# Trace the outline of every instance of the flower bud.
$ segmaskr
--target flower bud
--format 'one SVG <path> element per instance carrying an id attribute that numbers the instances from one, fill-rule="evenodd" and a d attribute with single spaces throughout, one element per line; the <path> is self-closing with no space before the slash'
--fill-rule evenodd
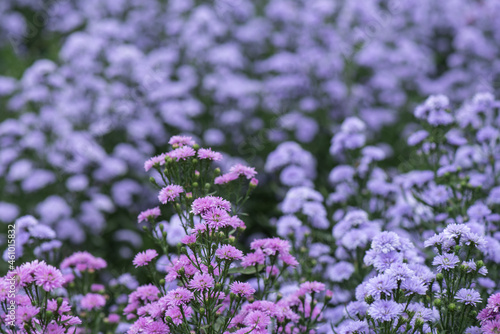
<path id="1" fill-rule="evenodd" d="M 438 273 L 436 276 L 436 281 L 438 281 L 440 283 L 443 281 L 444 277 L 442 273 Z"/>
<path id="2" fill-rule="evenodd" d="M 46 314 L 49 319 L 53 316 L 53 312 L 51 311 L 46 311 Z"/>
<path id="3" fill-rule="evenodd" d="M 250 180 L 249 187 L 252 189 L 256 188 L 258 184 L 258 180 L 255 178 L 253 178 Z"/>
<path id="4" fill-rule="evenodd" d="M 448 306 L 449 311 L 454 312 L 456 309 L 456 305 L 454 303 L 450 303 Z"/>
<path id="5" fill-rule="evenodd" d="M 163 239 L 165 239 L 167 235 L 167 232 L 165 231 L 163 231 L 162 234 Z"/>
<path id="6" fill-rule="evenodd" d="M 421 318 L 417 318 L 415 321 L 415 328 L 419 328 L 423 327 L 424 323 L 424 322 Z"/>
<path id="7" fill-rule="evenodd" d="M 216 168 L 214 171 L 215 176 L 217 176 L 221 174 L 221 172 L 220 168 Z"/>
<path id="8" fill-rule="evenodd" d="M 484 262 L 481 260 L 480 260 L 476 262 L 477 266 L 477 270 L 478 270 L 484 266 Z"/>
<path id="9" fill-rule="evenodd" d="M 160 225 L 159 223 L 159 228 L 162 233 L 164 230 L 164 225 L 162 222 Z"/>
<path id="10" fill-rule="evenodd" d="M 192 149 L 198 150 L 200 148 L 199 144 L 197 144 L 195 143 L 192 147 L 194 148 Z"/>
<path id="11" fill-rule="evenodd" d="M 333 296 L 333 292 L 330 290 L 326 290 L 325 295 L 325 301 L 327 302 L 331 300 Z"/>
<path id="12" fill-rule="evenodd" d="M 150 177 L 149 180 L 153 185 L 158 185 L 154 177 Z"/>
<path id="13" fill-rule="evenodd" d="M 276 296 L 276 301 L 278 301 L 282 299 L 283 297 L 282 293 L 278 293 Z"/>
<path id="14" fill-rule="evenodd" d="M 193 197 L 192 192 L 187 192 L 189 193 L 185 193 L 187 194 L 185 195 L 187 199 L 192 199 Z"/>
<path id="15" fill-rule="evenodd" d="M 211 263 L 208 267 L 208 272 L 211 274 L 213 274 L 214 270 L 214 268 L 212 264 Z"/>
<path id="16" fill-rule="evenodd" d="M 209 190 L 211 186 L 209 183 L 206 183 L 204 187 L 205 187 L 205 190 Z"/>
<path id="17" fill-rule="evenodd" d="M 433 303 L 434 305 L 435 306 L 439 308 L 442 304 L 442 303 L 441 299 L 435 299 Z"/>
<path id="18" fill-rule="evenodd" d="M 203 308 L 200 308 L 199 312 L 200 310 L 200 314 L 205 314 L 205 308 L 201 307 Z"/>
<path id="19" fill-rule="evenodd" d="M 172 318 L 170 316 L 166 316 L 168 317 L 165 317 L 166 322 L 170 324 L 171 322 L 172 324 Z"/>
<path id="20" fill-rule="evenodd" d="M 195 164 L 199 163 L 198 162 L 198 160 L 196 159 L 192 159 L 192 163 Z"/>
<path id="21" fill-rule="evenodd" d="M 63 298 L 62 297 L 58 297 L 57 300 L 58 309 L 60 306 L 61 306 L 63 302 Z"/>
<path id="22" fill-rule="evenodd" d="M 184 267 L 181 267 L 177 272 L 178 274 L 182 276 L 185 272 L 185 271 Z"/>
<path id="23" fill-rule="evenodd" d="M 166 282 L 165 279 L 160 279 L 159 282 L 160 285 L 163 286 L 164 286 Z"/>
<path id="24" fill-rule="evenodd" d="M 228 240 L 231 245 L 234 245 L 236 241 L 236 238 L 235 237 L 231 235 L 232 236 L 229 236 Z"/>
<path id="25" fill-rule="evenodd" d="M 199 186 L 198 182 L 194 182 L 193 181 L 192 186 L 196 188 L 197 187 Z"/>
<path id="26" fill-rule="evenodd" d="M 219 291 L 223 289 L 223 285 L 220 283 L 216 283 L 215 286 L 216 291 Z"/>

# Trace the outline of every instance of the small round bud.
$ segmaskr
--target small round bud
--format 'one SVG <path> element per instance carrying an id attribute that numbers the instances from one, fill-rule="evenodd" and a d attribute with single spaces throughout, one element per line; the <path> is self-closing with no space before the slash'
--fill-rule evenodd
<path id="1" fill-rule="evenodd" d="M 236 241 L 236 238 L 233 236 L 229 236 L 228 240 L 231 245 L 234 245 Z"/>
<path id="2" fill-rule="evenodd" d="M 53 316 L 53 312 L 51 311 L 46 311 L 46 314 L 48 318 L 51 318 Z"/>
<path id="3" fill-rule="evenodd" d="M 476 262 L 477 266 L 477 268 L 478 270 L 484 266 L 484 262 L 481 260 L 480 260 Z"/>
<path id="4" fill-rule="evenodd" d="M 252 189 L 256 188 L 259 182 L 256 178 L 253 178 L 250 180 L 249 187 Z"/>
<path id="5" fill-rule="evenodd" d="M 192 192 L 187 192 L 189 193 L 185 193 L 187 194 L 185 195 L 187 199 L 192 199 L 193 197 Z"/>
<path id="6" fill-rule="evenodd" d="M 203 308 L 200 308 L 200 314 L 205 314 L 205 308 L 201 307 Z"/>
<path id="7" fill-rule="evenodd" d="M 192 163 L 195 164 L 199 163 L 198 162 L 198 160 L 196 159 L 192 159 Z"/>
<path id="8" fill-rule="evenodd" d="M 148 227 L 144 225 L 143 224 L 142 229 L 145 231 L 149 230 L 148 229 Z"/>
<path id="9" fill-rule="evenodd" d="M 454 312 L 456 309 L 456 305 L 454 303 L 450 303 L 448 306 L 448 309 L 452 312 Z"/>
<path id="10" fill-rule="evenodd" d="M 206 190 L 210 189 L 211 185 L 208 183 L 206 183 L 204 187 L 205 187 Z"/>
<path id="11" fill-rule="evenodd" d="M 326 290 L 325 295 L 325 301 L 327 302 L 331 300 L 333 296 L 333 292 L 330 290 Z"/>
<path id="12" fill-rule="evenodd" d="M 164 230 L 164 225 L 162 222 L 160 225 L 159 223 L 159 228 L 162 233 Z"/>
<path id="13" fill-rule="evenodd" d="M 441 282 L 443 281 L 444 277 L 442 273 L 438 273 L 436 276 L 436 281 Z"/>
<path id="14" fill-rule="evenodd" d="M 64 301 L 62 297 L 58 297 L 57 300 L 57 304 L 59 308 L 62 304 L 63 302 Z"/>
<path id="15" fill-rule="evenodd" d="M 220 168 L 216 168 L 214 171 L 214 174 L 217 176 L 221 174 L 221 172 Z"/>
<path id="16" fill-rule="evenodd" d="M 192 186 L 196 188 L 197 187 L 199 186 L 198 182 L 194 182 L 193 181 Z"/>
<path id="17" fill-rule="evenodd" d="M 163 286 L 164 286 L 166 282 L 165 279 L 160 279 L 159 282 L 160 285 Z"/>
<path id="18" fill-rule="evenodd" d="M 180 275 L 183 275 L 185 273 L 185 269 L 182 267 L 176 272 Z"/>
<path id="19" fill-rule="evenodd" d="M 167 322 L 168 323 L 172 323 L 172 318 L 170 316 L 166 316 L 168 317 L 165 317 L 165 319 Z"/>
<path id="20" fill-rule="evenodd" d="M 167 232 L 165 231 L 163 231 L 162 234 L 163 239 L 165 239 L 167 236 Z"/>
<path id="21" fill-rule="evenodd" d="M 192 149 L 198 150 L 200 148 L 199 144 L 197 144 L 195 143 L 192 147 L 194 148 Z"/>
<path id="22" fill-rule="evenodd" d="M 442 303 L 441 299 L 436 299 L 437 300 L 434 300 L 433 304 L 435 305 L 433 306 L 439 307 L 443 304 Z"/>

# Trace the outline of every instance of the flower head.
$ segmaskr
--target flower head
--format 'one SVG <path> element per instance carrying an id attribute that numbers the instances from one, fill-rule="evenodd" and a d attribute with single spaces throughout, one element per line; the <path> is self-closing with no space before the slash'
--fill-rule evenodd
<path id="1" fill-rule="evenodd" d="M 150 249 L 146 250 L 146 251 L 138 253 L 135 257 L 133 261 L 133 264 L 137 267 L 145 266 L 149 264 L 154 258 L 158 256 L 158 254 L 156 250 Z"/>
<path id="2" fill-rule="evenodd" d="M 164 204 L 174 201 L 180 194 L 184 192 L 184 188 L 182 186 L 178 185 L 168 185 L 161 190 L 158 196 L 159 201 Z"/>

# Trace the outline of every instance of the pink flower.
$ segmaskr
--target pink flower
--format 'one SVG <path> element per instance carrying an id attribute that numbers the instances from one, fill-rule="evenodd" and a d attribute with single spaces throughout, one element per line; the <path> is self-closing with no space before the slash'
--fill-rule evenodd
<path id="1" fill-rule="evenodd" d="M 138 217 L 138 223 L 140 223 L 143 221 L 153 220 L 162 214 L 161 213 L 159 206 L 154 208 L 148 209 L 140 213 Z"/>
<path id="2" fill-rule="evenodd" d="M 193 311 L 191 308 L 185 305 L 183 305 L 179 307 L 172 307 L 168 309 L 165 313 L 165 316 L 168 317 L 172 318 L 172 322 L 176 325 L 178 326 L 178 325 L 182 324 L 183 320 L 182 312 L 186 318 L 186 319 L 190 319 L 192 315 Z M 182 307 L 182 311 L 181 313 L 180 307 Z"/>
<path id="3" fill-rule="evenodd" d="M 146 251 L 138 253 L 135 257 L 133 261 L 133 264 L 137 267 L 145 266 L 149 264 L 152 260 L 153 259 L 159 255 L 156 251 L 157 250 L 150 249 L 146 250 Z"/>
<path id="4" fill-rule="evenodd" d="M 181 244 L 182 243 L 186 245 L 190 245 L 196 243 L 196 235 L 192 234 L 193 235 L 188 235 L 184 236 L 181 240 Z"/>
<path id="5" fill-rule="evenodd" d="M 229 224 L 231 227 L 235 229 L 240 228 L 244 228 L 246 227 L 244 222 L 240 219 L 239 218 L 239 217 L 235 215 L 236 216 L 232 216 L 230 221 Z"/>
<path id="6" fill-rule="evenodd" d="M 100 291 L 104 291 L 105 290 L 105 286 L 101 284 L 92 284 L 91 287 L 91 291 L 96 292 Z"/>
<path id="7" fill-rule="evenodd" d="M 261 331 L 265 330 L 267 326 L 271 323 L 271 320 L 269 316 L 263 312 L 259 311 L 251 311 L 246 317 L 244 321 L 244 324 L 250 327 L 255 328 L 260 331 Z"/>
<path id="8" fill-rule="evenodd" d="M 54 289 L 62 287 L 65 281 L 61 272 L 56 268 L 50 265 L 46 265 L 43 261 L 35 270 L 35 281 L 37 285 L 42 287 L 46 291 L 51 291 Z"/>
<path id="9" fill-rule="evenodd" d="M 215 178 L 214 180 L 214 184 L 226 184 L 237 179 L 238 179 L 239 175 L 235 173 L 228 173 L 224 174 Z"/>
<path id="10" fill-rule="evenodd" d="M 181 160 L 185 160 L 191 157 L 195 156 L 196 152 L 194 149 L 188 146 L 184 146 L 176 149 L 166 154 L 177 161 Z"/>
<path id="11" fill-rule="evenodd" d="M 109 313 L 108 318 L 109 323 L 119 323 L 120 319 L 120 316 L 117 314 L 110 314 Z"/>
<path id="12" fill-rule="evenodd" d="M 184 190 L 182 186 L 178 185 L 168 185 L 168 186 L 162 189 L 159 194 L 158 198 L 161 203 L 165 204 L 168 202 L 174 201 L 180 194 L 184 192 Z"/>
<path id="13" fill-rule="evenodd" d="M 40 312 L 40 308 L 31 305 L 27 305 L 25 306 L 21 306 L 17 308 L 16 313 L 16 321 L 19 324 L 25 323 L 29 323 L 33 317 L 34 317 Z"/>
<path id="14" fill-rule="evenodd" d="M 185 288 L 180 287 L 174 290 L 169 291 L 166 296 L 167 304 L 172 307 L 181 305 L 189 303 L 193 298 L 193 293 Z"/>
<path id="15" fill-rule="evenodd" d="M 481 326 L 481 330 L 482 330 L 484 334 L 495 334 L 500 333 L 500 319 L 496 319 L 494 320 L 490 320 L 482 323 Z"/>
<path id="16" fill-rule="evenodd" d="M 255 168 L 242 165 L 243 164 L 239 164 L 232 166 L 230 169 L 230 173 L 233 173 L 238 175 L 239 176 L 244 176 L 248 179 L 250 179 L 254 177 L 257 173 L 255 170 Z"/>
<path id="17" fill-rule="evenodd" d="M 201 159 L 205 159 L 214 161 L 218 161 L 222 160 L 222 154 L 218 152 L 212 151 L 211 148 L 206 149 L 202 148 L 198 150 L 198 158 Z"/>
<path id="18" fill-rule="evenodd" d="M 240 264 L 244 267 L 255 266 L 259 264 L 264 264 L 265 260 L 265 256 L 263 252 L 259 249 L 253 253 L 250 253 L 245 256 Z"/>
<path id="19" fill-rule="evenodd" d="M 203 219 L 207 221 L 209 227 L 212 228 L 219 229 L 217 228 L 222 228 L 228 226 L 231 220 L 231 216 L 225 210 L 218 208 L 212 208 L 206 211 L 201 215 Z"/>
<path id="20" fill-rule="evenodd" d="M 65 328 L 61 326 L 54 322 L 51 322 L 46 328 L 46 329 L 44 332 L 44 333 L 49 334 L 63 334 L 67 332 Z"/>
<path id="21" fill-rule="evenodd" d="M 288 253 L 284 253 L 286 254 L 280 254 L 278 258 L 283 261 L 286 265 L 293 267 L 297 266 L 299 263 L 296 259 L 295 257 Z"/>
<path id="22" fill-rule="evenodd" d="M 144 164 L 144 168 L 146 172 L 148 171 L 156 165 L 160 165 L 160 166 L 165 164 L 165 158 L 167 155 L 168 154 L 164 153 L 163 154 L 153 157 L 147 160 Z"/>
<path id="23" fill-rule="evenodd" d="M 90 271 L 106 268 L 107 264 L 102 258 L 98 258 L 94 256 L 87 252 L 77 252 L 62 261 L 60 268 L 63 269 L 73 267 L 78 270 L 81 271 L 89 270 Z"/>
<path id="24" fill-rule="evenodd" d="M 194 200 L 192 204 L 192 208 L 191 212 L 196 215 L 202 214 L 208 210 L 214 208 L 218 208 L 223 209 L 227 211 L 231 211 L 231 206 L 230 202 L 219 197 L 211 196 L 205 196 L 207 197 L 198 198 Z"/>
<path id="25" fill-rule="evenodd" d="M 277 252 L 284 254 L 289 253 L 290 249 L 290 245 L 288 241 L 277 238 L 268 238 L 255 240 L 251 243 L 251 249 L 254 250 L 261 248 L 266 255 L 276 255 Z"/>
<path id="26" fill-rule="evenodd" d="M 205 274 L 196 273 L 191 281 L 190 280 L 189 287 L 192 289 L 199 291 L 204 291 L 214 287 L 214 283 L 215 283 L 214 279 L 211 275 L 207 274 L 203 273 Z"/>
<path id="27" fill-rule="evenodd" d="M 216 256 L 221 259 L 234 260 L 241 260 L 243 257 L 243 252 L 231 245 L 224 245 L 217 249 L 215 253 Z"/>
<path id="28" fill-rule="evenodd" d="M 242 282 L 236 281 L 231 284 L 230 288 L 230 292 L 242 297 L 247 297 L 247 298 L 251 296 L 255 293 L 256 290 L 248 283 L 246 282 Z"/>
<path id="29" fill-rule="evenodd" d="M 306 282 L 301 284 L 299 288 L 299 292 L 298 293 L 302 295 L 309 293 L 309 294 L 313 292 L 318 293 L 325 290 L 325 284 L 315 281 L 311 281 L 313 282 Z"/>
<path id="30" fill-rule="evenodd" d="M 250 186 L 255 187 L 257 186 L 259 182 L 256 178 L 252 178 L 250 181 Z"/>
<path id="31" fill-rule="evenodd" d="M 174 147 L 181 147 L 186 145 L 190 146 L 194 146 L 196 144 L 192 139 L 192 137 L 184 136 L 172 136 L 169 141 L 168 143 Z"/>
<path id="32" fill-rule="evenodd" d="M 89 310 L 98 309 L 103 307 L 106 303 L 106 302 L 105 298 L 101 295 L 92 293 L 89 293 L 83 297 L 80 302 L 80 307 L 81 305 L 82 309 Z"/>

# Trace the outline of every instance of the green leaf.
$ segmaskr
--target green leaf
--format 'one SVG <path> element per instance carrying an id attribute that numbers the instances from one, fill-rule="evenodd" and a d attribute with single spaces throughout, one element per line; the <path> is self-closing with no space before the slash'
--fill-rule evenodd
<path id="1" fill-rule="evenodd" d="M 248 275 L 256 273 L 256 268 L 254 267 L 246 267 L 248 268 L 240 267 L 233 267 L 235 268 L 230 268 L 227 273 L 234 274 L 236 273 Z M 265 265 L 258 265 L 257 268 L 257 272 L 258 272 L 262 271 L 265 267 Z"/>

